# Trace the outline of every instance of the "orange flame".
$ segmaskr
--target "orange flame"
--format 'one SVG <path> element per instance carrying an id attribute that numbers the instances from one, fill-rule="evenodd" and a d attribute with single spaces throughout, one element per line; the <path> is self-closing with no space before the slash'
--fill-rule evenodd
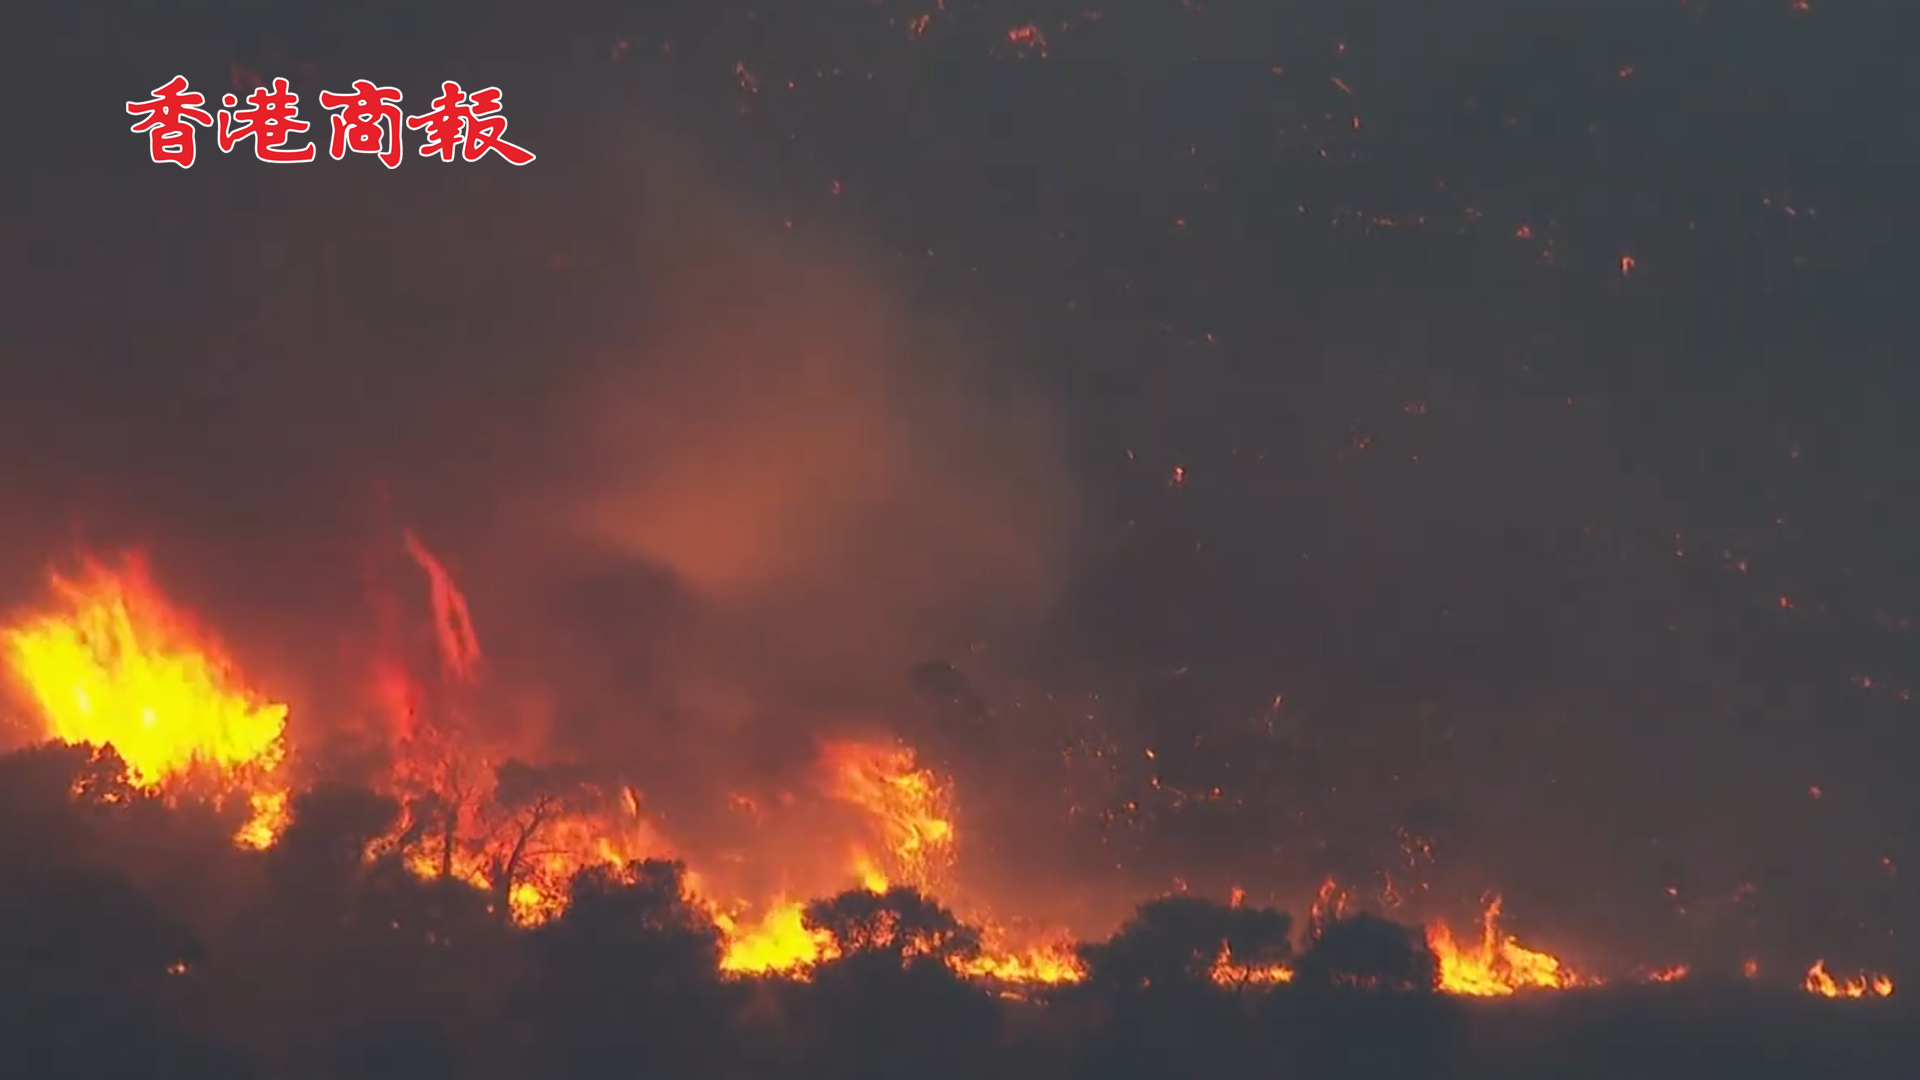
<path id="1" fill-rule="evenodd" d="M 1824 959 L 1818 961 L 1807 971 L 1802 987 L 1809 993 L 1829 998 L 1891 997 L 1894 992 L 1894 982 L 1888 975 L 1872 973 L 1861 973 L 1850 977 L 1838 978 L 1828 972 Z"/>
<path id="2" fill-rule="evenodd" d="M 194 772 L 212 770 L 229 790 L 245 791 L 253 814 L 235 840 L 253 846 L 271 845 L 285 819 L 286 787 L 273 778 L 286 754 L 283 736 L 288 709 L 249 690 L 222 646 L 169 603 L 151 580 L 143 557 L 128 553 L 117 569 L 87 557 L 78 576 L 49 575 L 54 607 L 5 631 L 6 655 L 14 675 L 39 709 L 49 738 L 73 744 L 111 745 L 126 763 L 131 781 L 152 791 Z"/>
<path id="3" fill-rule="evenodd" d="M 289 789 L 282 776 L 287 708 L 250 690 L 218 640 L 199 629 L 156 588 L 138 555 L 115 568 L 87 559 L 78 577 L 51 576 L 54 604 L 0 632 L 11 672 L 41 714 L 49 738 L 113 747 L 126 762 L 131 781 L 158 792 L 190 777 L 213 775 L 225 793 L 246 798 L 252 816 L 234 840 L 257 848 L 274 844 L 287 818 Z M 501 896 L 513 921 L 530 926 L 563 913 L 569 884 L 578 871 L 674 854 L 631 788 L 595 789 L 510 812 L 494 798 L 492 761 L 425 717 L 423 688 L 399 665 L 384 666 L 377 685 L 400 718 L 394 786 L 407 795 L 433 795 L 441 820 L 401 827 L 410 847 L 398 854 L 414 874 L 455 878 Z M 817 766 L 827 796 L 864 814 L 868 836 L 849 852 L 848 879 L 877 893 L 898 882 L 938 899 L 953 886 L 959 836 L 951 781 L 919 763 L 911 746 L 839 739 L 822 744 Z M 1502 901 L 1495 895 L 1484 908 L 1478 942 L 1460 943 L 1443 920 L 1425 930 L 1446 992 L 1476 996 L 1599 985 L 1548 953 L 1524 946 L 1498 928 Z M 838 954 L 830 936 L 805 926 L 803 904 L 784 897 L 725 905 L 690 894 L 709 914 L 723 938 L 722 970 L 736 976 L 777 974 L 798 978 Z M 1007 985 L 1049 985 L 1082 981 L 1085 969 L 1069 944 L 1013 936 L 976 910 L 968 921 L 982 926 L 983 951 L 951 962 L 957 974 Z M 469 683 L 478 679 L 481 651 L 465 598 L 444 566 L 407 530 L 406 551 L 428 576 L 440 660 L 451 677 Z M 1805 974 L 1804 989 L 1829 998 L 1890 997 L 1894 980 L 1873 972 L 1838 978 L 1820 960 Z M 1214 982 L 1231 986 L 1269 986 L 1292 981 L 1291 967 L 1241 965 L 1225 950 L 1210 969 Z M 1311 906 L 1307 934 L 1347 914 L 1350 896 L 1329 879 Z M 1669 982 L 1687 977 L 1686 966 L 1646 973 L 1648 981 Z M 689 893 L 699 894 L 702 878 L 689 873 Z M 1243 906 L 1246 893 L 1236 887 L 1228 904 Z"/>
<path id="4" fill-rule="evenodd" d="M 1481 936 L 1476 948 L 1457 943 L 1447 923 L 1437 919 L 1427 927 L 1427 942 L 1439 961 L 1442 990 L 1472 996 L 1505 996 L 1523 989 L 1559 989 L 1598 984 L 1598 980 L 1576 974 L 1553 955 L 1522 946 L 1514 937 L 1502 934 L 1498 924 L 1502 906 L 1501 899 L 1496 895 L 1489 900 L 1481 918 Z"/>
<path id="5" fill-rule="evenodd" d="M 991 940 L 991 936 L 979 956 L 968 959 L 956 959 L 951 966 L 964 977 L 1010 983 L 1048 986 L 1075 983 L 1085 978 L 1084 967 L 1070 945 L 1061 942 L 1022 947 L 1013 947 Z"/>
<path id="6" fill-rule="evenodd" d="M 834 798 L 865 810 L 873 823 L 877 842 L 885 849 L 882 863 L 863 849 L 852 852 L 853 874 L 871 891 L 883 891 L 895 881 L 928 893 L 939 891 L 948 880 L 954 864 L 956 836 L 952 819 L 950 786 L 931 770 L 918 767 L 911 747 L 842 740 L 823 744 L 819 758 Z"/>

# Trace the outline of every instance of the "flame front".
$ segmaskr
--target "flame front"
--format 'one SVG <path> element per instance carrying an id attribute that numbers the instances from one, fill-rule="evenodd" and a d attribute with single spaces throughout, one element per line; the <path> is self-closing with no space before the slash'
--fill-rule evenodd
<path id="1" fill-rule="evenodd" d="M 47 737 L 70 743 L 112 747 L 126 763 L 130 780 L 153 791 L 202 767 L 216 771 L 230 788 L 245 790 L 253 815 L 237 839 L 254 846 L 270 845 L 286 815 L 287 789 L 273 778 L 286 753 L 283 737 L 288 708 L 250 691 L 218 641 L 200 631 L 158 591 L 139 555 L 126 555 L 117 568 L 86 558 L 78 576 L 50 575 L 54 606 L 5 631 L 6 656 L 15 677 L 41 711 Z"/>
<path id="2" fill-rule="evenodd" d="M 69 743 L 111 746 L 124 760 L 133 783 L 164 794 L 190 777 L 215 776 L 219 795 L 244 798 L 251 814 L 235 842 L 260 849 L 273 845 L 288 818 L 290 789 L 284 777 L 286 707 L 250 690 L 218 640 L 198 629 L 158 591 L 137 555 L 114 567 L 88 559 L 77 577 L 51 576 L 52 605 L 3 631 L 11 673 L 42 715 L 47 737 Z M 406 553 L 427 575 L 443 683 L 429 687 L 389 657 L 379 662 L 374 688 L 391 715 L 395 762 L 389 786 L 409 807 L 408 818 L 383 845 L 421 878 L 455 878 L 489 893 L 515 923 L 532 926 L 562 914 L 572 878 L 583 869 L 677 855 L 643 810 L 639 791 L 554 773 L 555 791 L 504 799 L 496 764 L 509 756 L 469 745 L 456 703 L 461 689 L 478 685 L 480 651 L 466 600 L 442 564 L 410 531 L 403 536 Z M 945 901 L 953 898 L 958 847 L 952 784 L 899 742 L 844 739 L 822 743 L 816 765 L 820 791 L 829 801 L 859 811 L 861 838 L 843 851 L 848 885 L 881 893 L 897 883 Z M 838 956 L 832 936 L 806 925 L 804 904 L 784 896 L 722 903 L 702 894 L 710 882 L 695 868 L 686 876 L 689 892 L 721 932 L 725 973 L 805 978 L 812 967 Z M 1483 997 L 1601 985 L 1548 953 L 1524 946 L 1499 928 L 1502 903 L 1496 895 L 1484 906 L 1477 943 L 1462 943 L 1443 920 L 1425 928 L 1444 992 Z M 1087 972 L 1070 943 L 1010 933 L 978 905 L 958 912 L 982 932 L 979 953 L 949 961 L 958 974 L 1011 987 L 1080 982 Z M 1894 981 L 1882 974 L 1835 977 L 1821 960 L 1805 973 L 1804 990 L 1828 998 L 1890 997 Z M 1241 964 L 1225 949 L 1211 968 L 1212 981 L 1228 987 L 1267 986 L 1293 981 L 1291 966 Z M 1309 907 L 1308 934 L 1348 913 L 1349 894 L 1328 880 Z M 1687 977 L 1685 966 L 1641 973 L 1644 981 L 1669 982 Z M 1229 906 L 1242 906 L 1245 894 L 1236 888 Z"/>
<path id="3" fill-rule="evenodd" d="M 1470 996 L 1505 996 L 1524 989 L 1565 989 L 1586 985 L 1598 985 L 1599 980 L 1577 975 L 1552 954 L 1523 947 L 1515 938 L 1503 934 L 1498 926 L 1503 902 L 1497 896 L 1490 898 L 1482 914 L 1480 939 L 1474 948 L 1459 944 L 1445 920 L 1436 920 L 1427 926 L 1427 941 L 1439 964 L 1442 990 Z"/>

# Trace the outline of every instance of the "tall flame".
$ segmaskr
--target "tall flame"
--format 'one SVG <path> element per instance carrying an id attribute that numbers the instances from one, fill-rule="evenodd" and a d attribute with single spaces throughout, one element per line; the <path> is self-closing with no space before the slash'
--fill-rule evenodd
<path id="1" fill-rule="evenodd" d="M 947 882 L 954 864 L 956 835 L 952 820 L 950 787 L 931 770 L 918 767 L 910 747 L 852 741 L 827 742 L 821 749 L 821 763 L 835 798 L 865 810 L 875 827 L 877 842 L 885 849 L 879 860 L 862 848 L 851 853 L 855 876 L 870 890 L 883 891 L 896 880 L 925 892 L 939 891 Z"/>
<path id="2" fill-rule="evenodd" d="M 1479 942 L 1467 947 L 1457 941 L 1447 923 L 1438 919 L 1427 926 L 1427 942 L 1438 960 L 1442 990 L 1473 996 L 1505 996 L 1523 989 L 1564 989 L 1584 985 L 1597 985 L 1598 980 L 1576 974 L 1551 954 L 1522 946 L 1515 937 L 1503 934 L 1498 926 L 1503 902 L 1497 895 L 1489 899 L 1481 917 Z"/>
<path id="3" fill-rule="evenodd" d="M 255 846 L 270 844 L 286 811 L 286 788 L 270 780 L 285 756 L 284 730 L 288 709 L 251 691 L 217 639 L 195 627 L 153 584 L 143 557 L 128 553 L 117 568 L 91 558 L 84 559 L 78 576 L 49 575 L 54 605 L 4 632 L 6 654 L 12 672 L 40 710 L 49 739 L 112 747 L 126 763 L 131 781 L 153 790 L 200 767 L 212 769 L 248 793 L 253 815 L 238 839 Z"/>

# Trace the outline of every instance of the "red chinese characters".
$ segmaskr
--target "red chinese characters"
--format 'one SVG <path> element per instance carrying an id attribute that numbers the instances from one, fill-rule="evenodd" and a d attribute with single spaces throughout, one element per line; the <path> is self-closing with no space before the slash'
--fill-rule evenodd
<path id="1" fill-rule="evenodd" d="M 301 148 L 288 148 L 285 144 L 293 135 L 307 131 L 311 125 L 298 117 L 297 95 L 291 92 L 287 78 L 276 77 L 271 88 L 257 87 L 247 97 L 249 108 L 229 112 L 226 107 L 221 110 L 216 134 L 221 152 L 228 153 L 241 140 L 253 138 L 257 159 L 273 163 L 302 163 L 314 161 L 318 148 L 311 143 Z M 230 108 L 237 104 L 234 94 L 226 94 L 222 104 Z"/>
<path id="2" fill-rule="evenodd" d="M 408 118 L 405 125 L 411 129 L 424 129 L 428 138 L 419 151 L 424 157 L 437 155 L 445 162 L 452 162 L 457 149 L 465 162 L 477 161 L 489 152 L 496 152 L 517 167 L 535 161 L 535 155 L 523 148 L 505 141 L 503 137 L 508 121 L 501 113 L 501 90 L 490 87 L 468 97 L 457 82 L 445 81 L 442 95 L 432 101 L 430 112 Z"/>
<path id="3" fill-rule="evenodd" d="M 502 113 L 500 88 L 490 87 L 469 96 L 457 82 L 445 81 L 427 113 L 410 117 L 401 112 L 402 90 L 359 78 L 347 92 L 320 91 L 319 105 L 330 114 L 329 155 L 338 162 L 350 152 L 377 156 L 388 169 L 398 168 L 404 157 L 405 130 L 423 130 L 422 155 L 473 162 L 495 152 L 517 167 L 535 161 L 535 154 L 505 139 L 508 120 Z M 285 77 L 273 77 L 270 87 L 254 87 L 242 103 L 233 92 L 224 95 L 217 119 L 202 108 L 206 96 L 190 90 L 186 76 L 178 76 L 154 91 L 151 100 L 126 102 L 128 113 L 141 118 L 131 130 L 149 135 L 151 160 L 190 168 L 195 161 L 195 125 L 215 128 L 218 146 L 223 154 L 251 138 L 258 160 L 276 163 L 303 163 L 317 160 L 318 144 L 290 147 L 287 142 L 313 125 L 299 118 L 299 99 Z M 235 92 L 243 86 L 236 73 Z"/>
<path id="4" fill-rule="evenodd" d="M 128 114 L 143 117 L 130 130 L 149 135 L 151 160 L 157 163 L 174 163 L 183 168 L 191 168 L 195 160 L 195 135 L 191 123 L 205 127 L 213 125 L 213 117 L 201 108 L 206 102 L 204 95 L 188 89 L 188 80 L 183 76 L 178 76 L 152 91 L 155 96 L 151 100 L 125 103 Z"/>
<path id="5" fill-rule="evenodd" d="M 317 97 L 322 108 L 332 113 L 330 155 L 335 161 L 343 159 L 348 150 L 358 153 L 377 154 L 388 169 L 399 167 L 403 157 L 402 138 L 403 117 L 398 104 L 402 99 L 402 93 L 398 88 L 380 87 L 367 80 L 354 80 L 352 91 L 339 93 L 323 91 Z"/>

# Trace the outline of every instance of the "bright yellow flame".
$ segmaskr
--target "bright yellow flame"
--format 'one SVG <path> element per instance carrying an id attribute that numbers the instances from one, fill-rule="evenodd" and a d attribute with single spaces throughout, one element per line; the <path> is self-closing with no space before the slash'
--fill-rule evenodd
<path id="1" fill-rule="evenodd" d="M 1492 897 L 1482 915 L 1480 940 L 1474 948 L 1458 943 L 1445 921 L 1435 921 L 1427 927 L 1427 941 L 1439 962 L 1442 990 L 1470 996 L 1505 996 L 1522 989 L 1558 989 L 1597 984 L 1597 980 L 1575 974 L 1553 955 L 1523 947 L 1515 938 L 1501 934 L 1498 923 L 1502 907 L 1500 897 Z"/>
<path id="2" fill-rule="evenodd" d="M 833 958 L 835 949 L 828 934 L 807 929 L 803 921 L 803 904 L 781 899 L 773 904 L 757 922 L 743 925 L 734 915 L 719 911 L 713 911 L 713 917 L 725 940 L 721 969 L 728 973 L 746 975 L 801 971 L 816 963 Z"/>
<path id="3" fill-rule="evenodd" d="M 963 977 L 995 980 L 1006 983 L 1054 985 L 1080 982 L 1085 976 L 1085 969 L 1069 945 L 1059 944 L 1032 946 L 1021 950 L 990 944 L 976 957 L 954 960 L 950 966 Z"/>
<path id="4" fill-rule="evenodd" d="M 129 554 L 117 569 L 88 558 L 77 578 L 51 574 L 53 609 L 26 619 L 5 631 L 6 655 L 13 674 L 40 710 L 48 737 L 72 744 L 110 745 L 126 763 L 131 781 L 152 790 L 199 767 L 210 767 L 235 784 L 249 787 L 253 816 L 235 840 L 255 847 L 270 844 L 286 814 L 285 787 L 267 781 L 284 758 L 287 705 L 268 701 L 248 689 L 218 641 L 196 629 L 153 585 L 142 559 Z"/>
<path id="5" fill-rule="evenodd" d="M 1818 961 L 1807 971 L 1802 987 L 1808 992 L 1830 998 L 1891 997 L 1894 992 L 1894 983 L 1890 976 L 1873 973 L 1864 973 L 1838 979 L 1828 971 L 1823 959 Z"/>

